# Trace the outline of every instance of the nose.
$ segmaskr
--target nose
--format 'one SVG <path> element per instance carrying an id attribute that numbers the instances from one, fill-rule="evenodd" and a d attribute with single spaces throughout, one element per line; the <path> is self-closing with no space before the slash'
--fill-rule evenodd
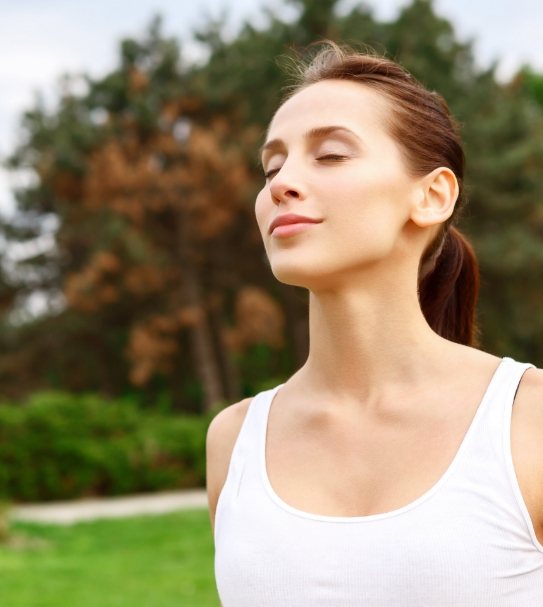
<path id="1" fill-rule="evenodd" d="M 271 179 L 269 187 L 271 195 L 275 203 L 284 202 L 295 200 L 302 200 L 305 196 L 305 192 L 300 180 L 301 179 L 295 177 L 292 171 L 292 167 L 287 167 L 285 162 L 278 173 Z"/>

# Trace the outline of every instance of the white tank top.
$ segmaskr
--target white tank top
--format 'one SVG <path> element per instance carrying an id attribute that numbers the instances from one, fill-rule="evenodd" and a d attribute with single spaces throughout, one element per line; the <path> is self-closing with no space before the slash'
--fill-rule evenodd
<path id="1" fill-rule="evenodd" d="M 226 481 L 217 504 L 215 528 L 215 575 L 222 607 L 543 607 L 543 546 L 538 542 L 514 472 L 510 446 L 511 407 L 522 375 L 531 365 L 504 358 L 493 376 L 457 454 L 439 481 L 418 499 L 399 509 L 381 514 L 355 517 L 340 517 L 311 514 L 289 506 L 274 492 L 267 475 L 265 460 L 265 443 L 268 415 L 273 397 L 282 385 L 259 393 L 252 399 L 233 450 Z"/>

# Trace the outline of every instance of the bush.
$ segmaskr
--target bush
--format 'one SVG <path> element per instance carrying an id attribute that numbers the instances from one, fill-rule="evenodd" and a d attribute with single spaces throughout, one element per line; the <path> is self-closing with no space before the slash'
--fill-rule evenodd
<path id="1" fill-rule="evenodd" d="M 93 395 L 76 396 L 64 393 L 39 393 L 20 405 L 0 404 L 0 498 L 19 501 L 43 501 L 102 495 L 119 495 L 132 493 L 203 486 L 205 482 L 205 436 L 209 418 L 202 417 L 149 412 L 140 409 L 128 402 L 107 401 Z"/>

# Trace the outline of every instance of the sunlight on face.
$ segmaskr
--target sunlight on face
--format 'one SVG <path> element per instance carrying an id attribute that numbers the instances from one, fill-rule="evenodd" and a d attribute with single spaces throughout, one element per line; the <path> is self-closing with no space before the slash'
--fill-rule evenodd
<path id="1" fill-rule="evenodd" d="M 405 262 L 405 247 L 402 241 L 402 230 L 409 220 L 410 203 L 417 192 L 417 181 L 409 175 L 397 144 L 387 133 L 386 125 L 389 115 L 388 102 L 383 96 L 363 85 L 346 80 L 327 80 L 311 85 L 297 93 L 280 107 L 272 120 L 262 152 L 262 166 L 266 175 L 264 187 L 257 196 L 255 213 L 273 274 L 282 282 L 314 289 L 334 287 L 360 278 L 376 268 Z M 286 236 L 269 233 L 269 226 L 273 219 L 288 212 L 323 220 Z"/>

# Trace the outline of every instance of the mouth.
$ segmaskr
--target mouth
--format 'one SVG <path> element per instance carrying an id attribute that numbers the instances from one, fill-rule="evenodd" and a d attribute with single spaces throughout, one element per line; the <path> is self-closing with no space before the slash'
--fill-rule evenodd
<path id="1" fill-rule="evenodd" d="M 282 238 L 286 237 L 293 236 L 306 230 L 320 222 L 295 222 L 295 223 L 279 225 L 274 228 L 271 233 L 272 237 L 277 238 Z"/>
<path id="2" fill-rule="evenodd" d="M 291 213 L 286 214 L 276 217 L 271 223 L 268 231 L 271 235 L 277 228 L 281 228 L 292 225 L 305 224 L 310 224 L 319 223 L 323 220 L 309 217 L 307 217 Z"/>

